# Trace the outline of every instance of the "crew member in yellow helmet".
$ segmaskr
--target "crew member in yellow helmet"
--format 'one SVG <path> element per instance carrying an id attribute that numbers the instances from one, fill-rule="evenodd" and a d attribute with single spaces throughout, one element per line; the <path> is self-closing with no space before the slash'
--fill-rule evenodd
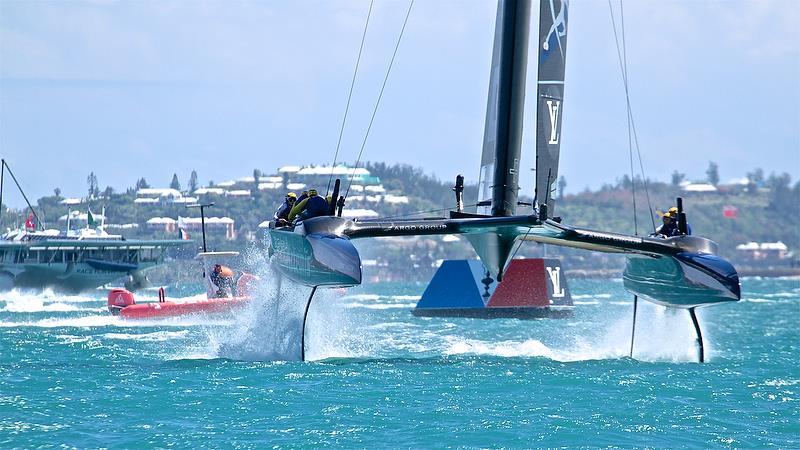
<path id="1" fill-rule="evenodd" d="M 674 232 L 673 236 L 677 236 L 681 234 L 678 225 L 678 208 L 673 205 L 668 211 L 674 224 Z M 687 235 L 691 235 L 692 231 L 691 227 L 687 220 Z"/>
<path id="2" fill-rule="evenodd" d="M 289 214 L 295 203 L 297 199 L 297 195 L 293 192 L 289 192 L 286 196 L 284 201 L 275 213 L 273 218 L 276 222 L 287 221 Z"/>
<path id="3" fill-rule="evenodd" d="M 297 202 L 290 212 L 288 218 L 289 221 L 294 221 L 297 217 L 301 220 L 326 215 L 328 214 L 328 201 L 323 197 L 319 195 L 315 189 L 310 189 L 308 192 L 308 198 L 304 199 L 301 201 Z"/>

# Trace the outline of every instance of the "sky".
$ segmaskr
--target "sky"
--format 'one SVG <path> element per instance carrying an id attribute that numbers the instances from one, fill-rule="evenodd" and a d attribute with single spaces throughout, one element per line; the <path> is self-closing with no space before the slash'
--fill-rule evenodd
<path id="1" fill-rule="evenodd" d="M 256 168 L 268 174 L 285 165 L 330 164 L 334 158 L 369 4 L 368 0 L 309 1 L 211 0 L 180 1 L 132 0 L 0 0 L 0 151 L 31 198 L 50 195 L 57 186 L 64 196 L 86 196 L 88 173 L 96 173 L 101 190 L 108 186 L 122 192 L 143 176 L 154 187 L 167 187 L 175 172 L 185 187 L 192 169 L 197 171 L 201 185 L 251 175 Z M 709 161 L 717 162 L 723 183 L 758 167 L 800 178 L 800 0 L 639 0 L 623 3 L 630 97 L 646 176 L 667 182 L 675 169 L 690 179 L 704 180 Z M 377 0 L 374 4 L 337 160 L 353 163 L 363 145 L 363 160 L 411 164 L 446 181 L 463 172 L 468 182 L 477 182 L 485 114 L 496 2 L 488 0 L 417 0 L 414 4 L 368 138 L 366 132 L 409 3 L 404 0 Z M 625 97 L 607 0 L 577 0 L 570 2 L 560 176 L 565 176 L 567 193 L 611 183 L 629 171 Z M 533 167 L 535 108 L 526 107 L 522 168 Z M 529 67 L 528 105 L 533 105 L 536 67 Z M 533 180 L 523 169 L 523 193 L 533 190 Z M 23 202 L 7 193 L 6 201 L 14 207 Z"/>

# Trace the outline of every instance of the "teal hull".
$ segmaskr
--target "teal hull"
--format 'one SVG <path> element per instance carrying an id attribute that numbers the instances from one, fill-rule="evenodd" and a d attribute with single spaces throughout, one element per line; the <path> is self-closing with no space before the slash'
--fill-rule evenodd
<path id="1" fill-rule="evenodd" d="M 272 264 L 285 276 L 304 285 L 311 286 L 342 287 L 352 286 L 360 284 L 362 279 L 362 272 L 360 256 L 349 238 L 331 233 L 313 232 L 312 221 L 334 219 L 329 217 L 321 217 L 316 219 L 310 219 L 293 231 L 288 229 L 275 228 L 268 230 L 271 241 L 270 251 Z"/>
<path id="2" fill-rule="evenodd" d="M 681 308 L 691 308 L 738 301 L 741 295 L 738 276 L 732 265 L 723 259 L 711 254 L 691 253 L 680 253 L 673 256 L 664 255 L 657 257 L 638 255 L 628 256 L 623 278 L 625 289 L 645 300 L 665 306 Z"/>

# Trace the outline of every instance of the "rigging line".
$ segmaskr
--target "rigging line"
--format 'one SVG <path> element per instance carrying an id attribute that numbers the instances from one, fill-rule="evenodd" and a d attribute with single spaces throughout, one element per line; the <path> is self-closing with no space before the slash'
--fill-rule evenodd
<path id="1" fill-rule="evenodd" d="M 0 165 L 0 225 L 2 224 L 3 204 L 3 194 L 4 182 L 5 162 L 2 158 Z"/>
<path id="2" fill-rule="evenodd" d="M 622 0 L 620 0 L 621 24 L 623 37 L 624 65 L 620 62 L 621 70 L 626 93 L 626 106 L 629 117 L 630 126 L 629 133 L 632 129 L 634 142 L 640 167 L 650 218 L 653 231 L 657 229 L 653 213 L 654 212 L 649 193 L 649 186 L 643 164 L 640 147 L 629 95 L 628 88 L 627 63 L 624 27 L 624 13 L 622 5 Z M 614 17 L 613 10 L 611 6 L 611 0 L 609 0 L 609 6 L 611 13 L 612 24 L 614 25 L 615 38 L 616 40 L 616 27 L 614 21 Z M 618 57 L 619 55 L 619 47 L 618 49 Z"/>
<path id="3" fill-rule="evenodd" d="M 2 164 L 11 176 L 19 191 L 23 197 L 31 212 L 35 218 L 42 230 L 45 230 L 44 225 L 28 199 L 25 193 L 22 189 L 21 186 L 17 180 L 10 167 L 7 163 L 3 160 Z"/>
<path id="4" fill-rule="evenodd" d="M 513 260 L 515 256 L 521 247 L 523 242 L 525 242 L 527 237 L 532 229 L 534 227 L 528 227 L 528 228 L 523 238 L 518 240 L 518 244 L 517 247 L 509 259 L 509 261 Z"/>
<path id="5" fill-rule="evenodd" d="M 326 191 L 326 198 L 330 191 L 330 187 L 333 175 L 333 168 L 335 167 L 337 160 L 344 129 L 346 124 L 350 104 L 359 67 L 369 22 L 374 2 L 374 0 L 371 0 L 359 50 L 349 93 L 338 139 L 335 154 L 331 168 L 331 172 Z"/>
<path id="6" fill-rule="evenodd" d="M 636 130 L 634 118 L 632 112 L 629 107 L 630 118 L 632 126 L 634 140 L 634 144 L 636 148 L 640 166 L 640 170 L 642 174 L 644 188 L 648 205 L 648 209 L 651 221 L 653 228 L 654 233 L 657 229 L 654 217 L 653 210 L 649 194 L 649 190 L 647 178 L 645 175 L 645 171 L 643 165 L 638 138 Z"/>
<path id="7" fill-rule="evenodd" d="M 408 19 L 415 0 L 411 0 L 391 59 L 377 100 L 367 129 L 360 149 L 358 157 L 352 171 L 344 197 L 346 198 L 352 185 L 354 175 L 363 154 L 364 149 L 380 103 L 390 73 L 406 27 Z"/>
<path id="8" fill-rule="evenodd" d="M 626 105 L 630 123 L 629 140 L 630 143 L 630 131 L 632 131 L 636 150 L 642 176 L 642 180 L 648 205 L 648 214 L 650 217 L 654 233 L 656 228 L 652 207 L 650 200 L 647 178 L 644 169 L 634 120 L 628 87 L 627 58 L 624 15 L 623 0 L 620 0 L 620 15 L 623 46 L 624 68 L 624 76 L 626 88 Z"/>
<path id="9" fill-rule="evenodd" d="M 610 12 L 620 67 L 622 74 L 623 81 L 626 98 L 626 114 L 629 149 L 629 156 L 631 179 L 631 186 L 633 209 L 634 235 L 638 235 L 638 225 L 635 186 L 635 176 L 633 160 L 633 151 L 631 127 L 631 119 L 629 97 L 629 91 L 627 75 L 627 59 L 625 55 L 624 59 L 622 53 L 626 53 L 625 44 L 624 25 L 622 30 L 623 49 L 621 53 L 620 46 L 611 0 L 608 0 L 608 3 Z M 622 0 L 620 0 L 620 8 L 622 8 Z"/>

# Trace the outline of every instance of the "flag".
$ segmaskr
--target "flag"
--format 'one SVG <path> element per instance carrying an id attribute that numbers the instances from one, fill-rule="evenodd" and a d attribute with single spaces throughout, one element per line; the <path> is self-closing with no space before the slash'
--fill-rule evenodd
<path id="1" fill-rule="evenodd" d="M 36 228 L 34 221 L 34 215 L 32 211 L 30 211 L 25 223 L 25 226 L 26 230 L 32 230 Z"/>
<path id="2" fill-rule="evenodd" d="M 91 228 L 94 228 L 96 225 L 96 223 L 90 208 L 88 209 L 87 220 L 87 226 Z"/>
<path id="3" fill-rule="evenodd" d="M 185 240 L 189 240 L 190 238 L 188 232 L 186 232 L 185 227 L 186 229 L 186 224 L 184 218 L 180 216 L 178 216 L 177 224 L 178 232 L 179 239 Z"/>
<path id="4" fill-rule="evenodd" d="M 738 215 L 738 208 L 734 206 L 730 205 L 727 205 L 723 207 L 723 217 L 735 219 Z"/>

